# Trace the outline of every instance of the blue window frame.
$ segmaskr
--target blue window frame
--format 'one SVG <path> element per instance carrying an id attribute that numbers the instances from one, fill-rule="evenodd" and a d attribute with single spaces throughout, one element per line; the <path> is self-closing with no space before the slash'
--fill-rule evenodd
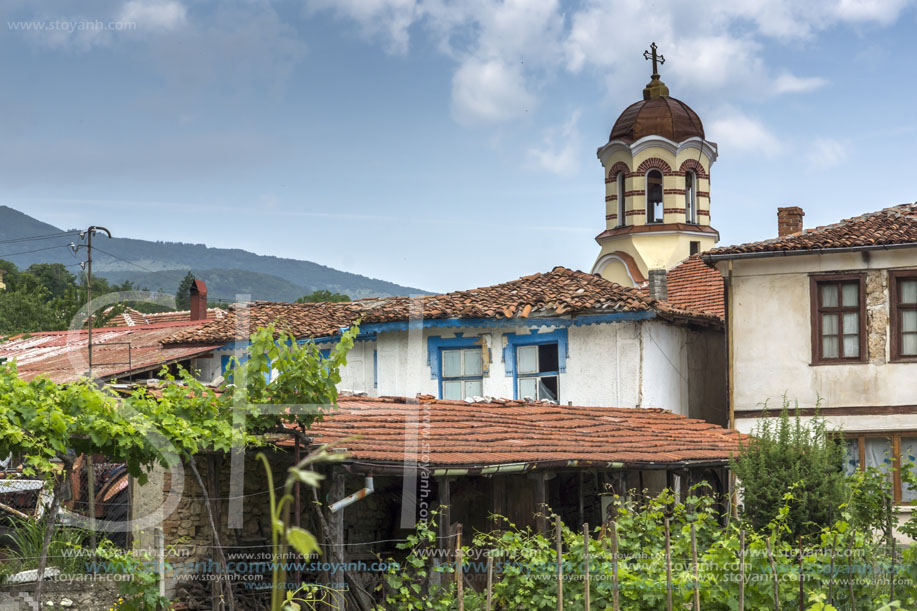
<path id="1" fill-rule="evenodd" d="M 569 355 L 568 348 L 567 330 L 566 328 L 544 333 L 538 333 L 534 330 L 527 335 L 518 335 L 511 333 L 504 335 L 507 341 L 504 351 L 504 359 L 507 376 L 513 376 L 514 399 L 529 398 L 536 400 L 548 399 L 556 402 L 560 402 L 559 383 L 560 373 L 565 372 L 566 359 Z"/>
<path id="2" fill-rule="evenodd" d="M 458 400 L 483 395 L 483 379 L 489 359 L 480 337 L 465 337 L 460 332 L 454 338 L 444 338 L 436 336 L 428 337 L 428 362 L 431 368 L 431 378 L 437 379 L 437 390 L 439 398 Z"/>

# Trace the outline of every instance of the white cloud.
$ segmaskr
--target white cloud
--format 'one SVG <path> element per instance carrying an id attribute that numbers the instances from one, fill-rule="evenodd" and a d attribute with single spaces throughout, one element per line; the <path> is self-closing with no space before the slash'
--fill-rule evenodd
<path id="1" fill-rule="evenodd" d="M 137 29 L 151 28 L 167 30 L 172 30 L 182 26 L 186 23 L 186 6 L 175 0 L 130 0 L 123 5 L 118 21 L 136 24 Z"/>
<path id="2" fill-rule="evenodd" d="M 808 154 L 808 160 L 811 165 L 820 168 L 825 169 L 837 166 L 847 159 L 848 149 L 846 144 L 835 139 L 827 138 L 819 138 L 814 141 Z"/>
<path id="3" fill-rule="evenodd" d="M 718 144 L 721 153 L 727 152 L 731 155 L 739 155 L 744 154 L 770 156 L 777 154 L 781 148 L 780 142 L 761 121 L 737 110 L 728 108 L 719 113 L 712 113 L 716 118 L 711 121 L 707 122 L 707 135 Z"/>
<path id="4" fill-rule="evenodd" d="M 307 0 L 306 7 L 308 12 L 327 10 L 339 17 L 352 19 L 358 23 L 363 34 L 371 39 L 380 38 L 389 52 L 403 54 L 409 50 L 409 28 L 419 15 L 419 6 L 415 0 Z"/>
<path id="5" fill-rule="evenodd" d="M 820 77 L 799 77 L 787 72 L 781 74 L 774 80 L 773 87 L 774 92 L 778 94 L 785 93 L 808 92 L 816 90 L 826 85 L 828 80 Z"/>
<path id="6" fill-rule="evenodd" d="M 840 0 L 836 8 L 836 14 L 840 19 L 851 22 L 866 21 L 872 21 L 884 25 L 888 25 L 895 21 L 906 7 L 911 4 L 911 0 Z"/>
<path id="7" fill-rule="evenodd" d="M 578 155 L 582 152 L 581 139 L 578 124 L 580 110 L 575 110 L 568 121 L 559 127 L 547 130 L 541 147 L 532 147 L 528 149 L 527 154 L 529 162 L 533 167 L 561 176 L 567 176 L 575 174 L 579 170 Z"/>
<path id="8" fill-rule="evenodd" d="M 534 95 L 528 91 L 519 67 L 508 65 L 497 60 L 485 61 L 470 58 L 455 73 L 452 84 L 452 96 L 453 116 L 459 122 L 467 125 L 498 122 L 520 117 L 534 108 L 536 100 Z"/>

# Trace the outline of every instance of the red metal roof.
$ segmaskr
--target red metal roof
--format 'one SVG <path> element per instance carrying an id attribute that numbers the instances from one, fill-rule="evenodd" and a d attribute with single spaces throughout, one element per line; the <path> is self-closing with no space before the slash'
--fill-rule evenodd
<path id="1" fill-rule="evenodd" d="M 576 461 L 580 465 L 616 462 L 632 465 L 691 463 L 725 463 L 736 449 L 741 434 L 700 420 L 691 419 L 658 409 L 578 407 L 501 400 L 479 403 L 422 399 L 351 397 L 341 396 L 338 408 L 308 430 L 318 444 L 338 442 L 349 437 L 358 436 L 343 443 L 353 462 L 366 462 L 392 466 L 402 463 L 417 453 L 429 468 L 447 466 L 468 467 L 515 463 L 566 463 Z"/>
<path id="2" fill-rule="evenodd" d="M 203 344 L 179 347 L 162 346 L 162 340 L 181 330 L 202 325 L 204 321 L 186 322 L 153 325 L 94 329 L 93 334 L 93 356 L 94 374 L 97 378 L 109 379 L 126 375 L 129 371 L 138 372 L 157 369 L 162 365 L 182 360 L 211 351 L 222 344 Z M 0 344 L 0 358 L 15 359 L 21 378 L 30 379 L 44 373 L 53 381 L 59 383 L 71 382 L 85 376 L 88 371 L 88 331 L 84 329 L 23 334 Z M 127 346 L 117 342 L 130 342 L 130 366 Z"/>
<path id="3" fill-rule="evenodd" d="M 144 313 L 132 308 L 128 307 L 103 325 L 105 327 L 119 327 L 141 325 L 147 325 L 176 322 L 186 322 L 190 321 L 190 310 L 176 311 L 156 313 Z M 208 308 L 207 313 L 207 319 L 212 320 L 221 318 L 226 314 L 225 310 L 218 308 Z"/>

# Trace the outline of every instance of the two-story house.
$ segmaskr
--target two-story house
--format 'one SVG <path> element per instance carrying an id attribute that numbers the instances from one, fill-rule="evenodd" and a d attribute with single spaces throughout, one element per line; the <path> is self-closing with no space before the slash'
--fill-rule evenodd
<path id="1" fill-rule="evenodd" d="M 803 211 L 796 206 L 778 210 L 779 238 L 714 249 L 703 255 L 705 262 L 716 267 L 726 279 L 727 324 L 730 407 L 730 424 L 744 432 L 750 431 L 759 417 L 774 414 L 784 395 L 799 404 L 803 416 L 812 416 L 817 408 L 830 424 L 843 429 L 848 447 L 848 467 L 906 464 L 917 457 L 917 204 L 905 204 L 841 221 L 831 225 L 803 231 Z M 917 494 L 907 489 L 896 474 L 894 483 L 896 500 L 903 503 L 917 502 Z"/>

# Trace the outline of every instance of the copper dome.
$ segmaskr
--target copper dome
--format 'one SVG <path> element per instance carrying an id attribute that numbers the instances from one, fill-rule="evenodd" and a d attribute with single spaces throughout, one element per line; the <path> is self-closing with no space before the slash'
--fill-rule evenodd
<path id="1" fill-rule="evenodd" d="M 610 135 L 610 140 L 621 140 L 630 144 L 644 137 L 652 135 L 661 136 L 677 143 L 693 137 L 705 138 L 702 122 L 699 117 L 689 106 L 677 99 L 664 95 L 638 101 L 624 110 L 615 123 Z"/>

